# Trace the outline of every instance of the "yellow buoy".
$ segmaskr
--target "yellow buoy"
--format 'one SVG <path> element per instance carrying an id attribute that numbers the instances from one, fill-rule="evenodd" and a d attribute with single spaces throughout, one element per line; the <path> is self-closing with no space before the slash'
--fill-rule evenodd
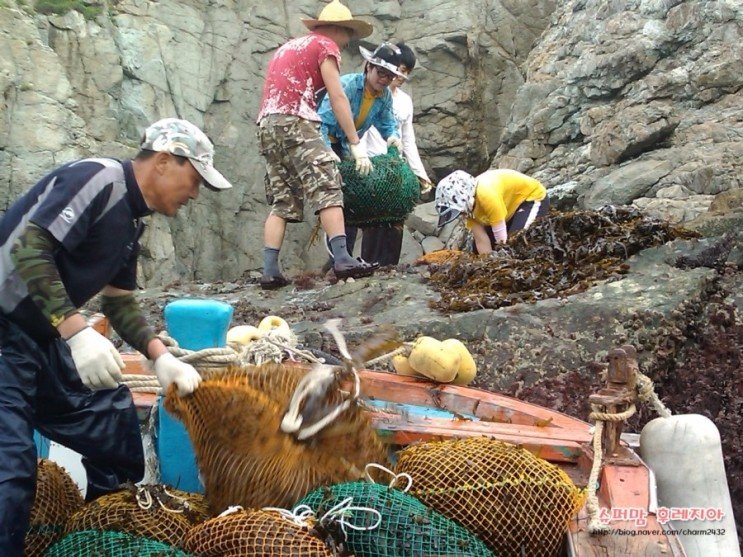
<path id="1" fill-rule="evenodd" d="M 450 338 L 443 341 L 442 344 L 448 349 L 457 352 L 460 356 L 460 362 L 457 374 L 452 383 L 458 385 L 467 385 L 472 382 L 476 375 L 476 364 L 471 354 L 465 345 L 457 339 Z"/>
<path id="2" fill-rule="evenodd" d="M 263 332 L 275 331 L 285 337 L 290 337 L 292 334 L 291 330 L 287 322 L 279 316 L 267 316 L 262 319 L 258 326 L 258 329 Z"/>
<path id="3" fill-rule="evenodd" d="M 407 357 L 403 355 L 399 354 L 392 358 L 392 363 L 394 368 L 398 374 L 406 376 L 411 376 L 422 377 L 422 375 L 417 372 L 411 367 Z"/>
<path id="4" fill-rule="evenodd" d="M 246 345 L 255 340 L 261 338 L 262 332 L 256 327 L 249 325 L 239 325 L 229 329 L 226 336 L 227 343 L 237 343 L 241 345 Z"/>
<path id="5" fill-rule="evenodd" d="M 440 382 L 451 382 L 456 376 L 458 372 L 460 363 L 460 356 L 458 351 L 448 348 L 440 341 L 431 337 L 422 336 L 418 338 L 415 342 L 408 360 L 411 367 L 416 371 L 430 378 Z"/>

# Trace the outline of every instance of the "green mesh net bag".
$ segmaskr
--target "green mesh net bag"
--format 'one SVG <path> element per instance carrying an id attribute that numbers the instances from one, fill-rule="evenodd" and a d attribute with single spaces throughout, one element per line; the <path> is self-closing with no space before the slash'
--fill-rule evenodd
<path id="1" fill-rule="evenodd" d="M 25 538 L 24 557 L 37 557 L 43 554 L 44 550 L 63 535 L 65 524 L 71 515 L 83 506 L 84 501 L 77 486 L 67 472 L 61 467 L 52 461 L 44 459 L 39 459 L 37 465 L 37 479 L 35 497 L 30 516 L 29 528 Z"/>
<path id="2" fill-rule="evenodd" d="M 44 557 L 193 557 L 188 553 L 164 543 L 122 532 L 115 532 L 91 531 L 81 531 L 69 534 L 54 544 L 44 553 Z"/>
<path id="3" fill-rule="evenodd" d="M 355 163 L 352 159 L 339 162 L 339 168 L 343 181 L 344 205 L 344 215 L 346 224 L 359 227 L 372 226 L 403 221 L 412 210 L 420 197 L 420 186 L 416 176 L 405 161 L 400 156 L 397 148 L 390 148 L 387 154 L 372 157 L 373 171 L 366 176 L 360 176 L 355 169 Z"/>
<path id="4" fill-rule="evenodd" d="M 353 508 L 343 513 L 345 539 L 344 546 L 357 557 L 399 557 L 442 556 L 475 557 L 494 555 L 483 542 L 458 524 L 425 506 L 422 502 L 400 490 L 369 482 L 350 482 L 314 490 L 300 501 L 298 505 L 307 505 L 314 511 L 321 524 L 327 524 L 328 513 L 348 499 Z M 357 508 L 375 509 L 379 514 Z M 335 536 L 340 530 L 335 528 Z"/>

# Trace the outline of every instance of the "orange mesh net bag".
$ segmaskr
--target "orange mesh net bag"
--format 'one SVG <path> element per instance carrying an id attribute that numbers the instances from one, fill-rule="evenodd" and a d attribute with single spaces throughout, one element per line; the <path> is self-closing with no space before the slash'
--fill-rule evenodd
<path id="1" fill-rule="evenodd" d="M 367 462 L 386 462 L 386 451 L 377 437 L 367 416 L 358 404 L 352 403 L 328 426 L 306 441 L 299 441 L 296 437 L 281 430 L 282 420 L 295 390 L 307 371 L 294 365 L 266 364 L 258 367 L 233 368 L 221 374 L 211 374 L 191 396 L 178 398 L 172 389 L 165 400 L 165 407 L 185 424 L 191 438 L 211 509 L 217 513 L 233 505 L 239 505 L 245 508 L 289 507 L 317 486 L 362 478 Z M 328 408 L 337 407 L 344 397 L 339 389 L 329 389 L 319 409 L 321 414 Z"/>
<path id="2" fill-rule="evenodd" d="M 427 443 L 408 447 L 398 453 L 397 473 L 408 473 L 412 478 L 412 488 L 409 492 L 430 507 L 465 527 L 479 537 L 500 557 L 553 557 L 557 555 L 570 520 L 584 504 L 584 493 L 576 487 L 564 471 L 520 447 L 487 438 L 469 438 L 469 439 Z"/>
<path id="3" fill-rule="evenodd" d="M 68 520 L 66 527 L 66 534 L 88 530 L 97 531 L 112 531 L 128 533 L 138 537 L 147 538 L 170 545 L 177 545 L 181 543 L 187 531 L 194 525 L 207 519 L 210 515 L 203 495 L 185 492 L 157 484 L 131 487 L 102 496 L 88 503 Z"/>
<path id="4" fill-rule="evenodd" d="M 289 518 L 277 510 L 245 510 L 238 508 L 233 511 L 227 511 L 223 515 L 196 526 L 188 533 L 184 545 L 185 550 L 202 557 L 234 557 L 253 556 L 272 557 L 277 556 L 330 557 L 334 555 L 321 539 L 313 534 L 314 519 L 300 520 Z"/>
<path id="5" fill-rule="evenodd" d="M 25 539 L 25 557 L 37 557 L 42 555 L 49 545 L 56 541 L 63 535 L 65 524 L 71 515 L 83 506 L 84 501 L 77 486 L 67 472 L 61 467 L 52 461 L 44 459 L 39 459 L 37 465 L 37 477 L 35 497 L 30 516 L 30 524 Z"/>

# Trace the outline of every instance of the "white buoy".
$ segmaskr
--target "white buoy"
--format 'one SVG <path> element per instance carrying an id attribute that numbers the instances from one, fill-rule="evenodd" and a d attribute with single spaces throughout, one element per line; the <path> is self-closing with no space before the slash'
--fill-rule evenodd
<path id="1" fill-rule="evenodd" d="M 659 506 L 657 516 L 659 520 L 669 519 L 668 526 L 676 532 L 688 557 L 740 557 L 735 521 L 725 471 L 719 431 L 712 421 L 702 415 L 688 414 L 655 419 L 648 423 L 641 432 L 640 445 L 641 456 L 654 472 L 657 481 Z"/>

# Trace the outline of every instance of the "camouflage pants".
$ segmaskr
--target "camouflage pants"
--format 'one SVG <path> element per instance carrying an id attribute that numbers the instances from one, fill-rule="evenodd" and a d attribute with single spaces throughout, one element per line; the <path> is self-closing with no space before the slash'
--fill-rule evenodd
<path id="1" fill-rule="evenodd" d="M 316 213 L 323 209 L 336 206 L 343 207 L 342 183 L 339 172 L 329 149 L 323 142 L 318 123 L 290 115 L 275 114 L 266 116 L 260 121 L 258 135 L 260 150 L 266 161 L 266 194 L 268 203 L 272 205 L 272 213 L 290 222 L 302 222 L 305 201 Z"/>

